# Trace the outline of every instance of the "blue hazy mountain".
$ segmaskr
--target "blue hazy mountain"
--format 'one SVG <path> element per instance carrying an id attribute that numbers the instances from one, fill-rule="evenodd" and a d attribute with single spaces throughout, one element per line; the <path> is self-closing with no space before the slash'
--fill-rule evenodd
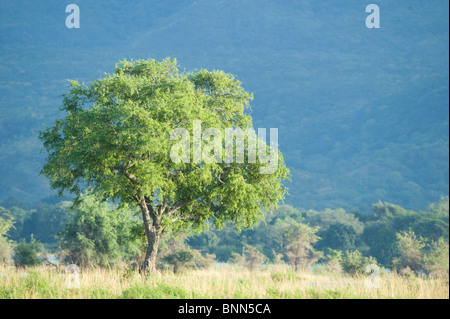
<path id="1" fill-rule="evenodd" d="M 290 195 L 285 201 L 298 207 L 321 209 L 327 207 L 364 207 L 380 200 L 395 203 L 411 209 L 419 209 L 449 193 L 449 5 L 447 1 L 331 1 L 206 0 L 188 1 L 93 1 L 82 0 L 74 2 L 80 7 L 80 29 L 66 29 L 66 3 L 59 1 L 1 1 L 0 6 L 0 56 L 2 60 L 0 93 L 0 199 L 11 196 L 30 201 L 52 194 L 46 181 L 38 175 L 43 156 L 37 135 L 40 129 L 62 115 L 59 111 L 61 96 L 67 89 L 67 79 L 89 82 L 111 71 L 118 60 L 148 58 L 161 59 L 167 57 L 177 58 L 181 69 L 220 69 L 235 75 L 254 96 L 252 111 L 255 127 L 278 128 L 280 148 L 291 171 Z M 372 2 L 378 4 L 381 14 L 381 29 L 366 29 L 366 6 Z"/>

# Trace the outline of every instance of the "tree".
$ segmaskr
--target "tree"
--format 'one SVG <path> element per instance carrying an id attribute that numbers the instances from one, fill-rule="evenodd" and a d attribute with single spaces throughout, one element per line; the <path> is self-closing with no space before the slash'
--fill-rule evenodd
<path id="1" fill-rule="evenodd" d="M 185 250 L 178 250 L 168 255 L 163 258 L 163 261 L 169 264 L 169 265 L 173 265 L 173 271 L 174 273 L 178 273 L 179 269 L 183 267 L 192 267 L 195 265 L 194 260 L 194 255 L 192 250 L 188 249 L 183 249 Z"/>
<path id="2" fill-rule="evenodd" d="M 413 231 L 418 235 L 435 241 L 442 237 L 448 241 L 449 237 L 449 224 L 445 222 L 440 219 L 423 217 L 413 224 L 412 227 Z"/>
<path id="3" fill-rule="evenodd" d="M 91 191 L 106 199 L 117 201 L 122 205 L 137 205 L 141 211 L 147 242 L 146 256 L 142 266 L 144 271 L 155 272 L 158 244 L 162 235 L 172 232 L 176 233 L 190 226 L 201 229 L 211 219 L 219 227 L 226 221 L 231 221 L 239 228 L 250 227 L 263 218 L 262 209 L 274 210 L 287 191 L 281 181 L 287 178 L 288 172 L 280 152 L 268 162 L 259 157 L 255 162 L 249 161 L 250 151 L 244 151 L 244 164 L 237 161 L 240 149 L 231 155 L 232 162 L 224 160 L 231 154 L 214 151 L 214 160 L 209 162 L 212 145 L 222 146 L 217 130 L 221 133 L 227 128 L 246 130 L 252 127 L 251 115 L 244 113 L 252 98 L 234 77 L 221 71 L 211 72 L 204 70 L 192 73 L 179 73 L 175 60 L 166 59 L 160 62 L 152 60 L 123 61 L 116 65 L 114 73 L 92 82 L 89 87 L 71 80 L 69 93 L 64 96 L 62 109 L 67 115 L 39 134 L 48 157 L 40 173 L 49 178 L 52 187 L 61 195 L 67 190 L 77 196 L 85 189 Z M 172 150 L 181 142 L 171 139 L 174 132 L 180 132 L 189 149 L 181 148 L 182 154 L 194 148 L 193 154 L 183 157 L 182 161 L 171 160 L 181 154 Z M 216 133 L 196 139 L 196 128 L 199 122 L 202 130 L 210 129 Z M 276 164 L 276 170 L 270 174 L 261 174 L 261 170 Z M 199 149 L 203 149 L 203 161 L 198 161 Z M 272 154 L 275 148 L 267 147 L 265 152 Z M 257 147 L 263 153 L 262 142 Z"/>
<path id="4" fill-rule="evenodd" d="M 363 233 L 361 237 L 364 242 L 369 246 L 368 254 L 374 257 L 382 264 L 386 266 L 391 266 L 394 258 L 398 255 L 397 242 L 396 231 L 389 222 L 384 220 L 382 221 L 370 222 L 365 228 Z"/>
<path id="5" fill-rule="evenodd" d="M 11 214 L 8 210 L 3 207 L 0 206 L 0 218 L 4 219 L 2 220 L 7 220 L 11 218 L 12 218 Z"/>
<path id="6" fill-rule="evenodd" d="M 246 243 L 258 246 L 263 254 L 272 262 L 276 262 L 276 258 L 284 257 L 283 253 L 285 249 L 286 238 L 285 238 L 287 226 L 293 223 L 302 222 L 303 218 L 301 212 L 294 208 L 288 205 L 282 205 L 279 209 L 272 214 L 267 214 L 265 218 L 265 222 L 260 224 L 252 229 L 244 231 L 242 238 Z"/>
<path id="7" fill-rule="evenodd" d="M 405 209 L 398 205 L 393 204 L 379 201 L 378 203 L 372 205 L 372 209 L 376 217 L 379 219 L 395 216 L 399 215 L 403 215 L 407 213 Z"/>
<path id="8" fill-rule="evenodd" d="M 423 249 L 426 245 L 425 240 L 421 236 L 417 236 L 412 230 L 406 232 L 397 233 L 397 243 L 400 256 L 394 260 L 394 264 L 396 268 L 400 270 L 408 267 L 409 268 L 414 271 L 422 270 L 423 264 Z"/>
<path id="9" fill-rule="evenodd" d="M 158 257 L 160 268 L 165 268 L 172 265 L 174 274 L 175 273 L 182 269 L 189 268 L 207 268 L 213 264 L 215 260 L 215 255 L 206 253 L 204 257 L 199 250 L 193 249 L 186 242 L 189 234 L 185 233 L 175 237 L 165 238 L 162 242 L 160 249 L 161 251 Z"/>
<path id="10" fill-rule="evenodd" d="M 228 263 L 238 265 L 243 265 L 244 263 L 244 256 L 236 252 L 232 252 L 231 255 L 231 256 L 228 261 Z"/>
<path id="11" fill-rule="evenodd" d="M 449 219 L 449 196 L 442 196 L 439 202 L 431 204 L 428 209 L 428 211 L 432 213 L 434 217 L 438 217 L 439 218 L 441 217 Z"/>
<path id="12" fill-rule="evenodd" d="M 79 265 L 83 267 L 96 266 L 107 266 L 117 261 L 122 257 L 130 257 L 135 253 L 137 249 L 129 239 L 131 230 L 134 225 L 128 218 L 129 212 L 114 210 L 112 206 L 107 203 L 100 202 L 92 195 L 82 195 L 72 208 L 73 214 L 72 219 L 67 222 L 64 230 L 59 233 L 60 242 L 59 246 L 64 255 L 63 261 Z M 122 239 L 124 236 L 129 238 Z"/>
<path id="13" fill-rule="evenodd" d="M 326 209 L 320 212 L 314 211 L 310 211 L 306 212 L 305 220 L 309 225 L 314 226 L 320 226 L 321 230 L 326 231 L 328 227 L 334 224 L 342 224 L 347 226 L 352 227 L 357 234 L 361 234 L 364 228 L 364 224 L 352 213 L 348 213 L 343 209 Z"/>
<path id="14" fill-rule="evenodd" d="M 335 273 L 341 273 L 343 269 L 342 268 L 342 264 L 343 258 L 342 251 L 336 250 L 329 248 L 328 248 L 325 256 L 326 260 L 327 260 L 325 265 L 328 270 Z"/>
<path id="15" fill-rule="evenodd" d="M 360 251 L 355 250 L 353 251 L 346 251 L 345 255 L 342 258 L 341 264 L 344 271 L 349 274 L 353 275 L 364 272 L 367 266 L 374 264 L 376 265 L 377 263 L 376 259 L 372 257 L 364 257 Z"/>
<path id="16" fill-rule="evenodd" d="M 355 244 L 357 239 L 357 234 L 352 227 L 342 224 L 338 223 L 330 225 L 328 229 L 320 234 L 321 239 L 318 243 L 318 248 L 321 249 L 330 248 L 336 250 L 345 251 L 349 250 L 354 249 Z"/>
<path id="17" fill-rule="evenodd" d="M 7 209 L 0 207 L 0 216 L 3 216 L 4 219 L 8 219 L 12 218 L 13 222 L 13 227 L 9 230 L 8 234 L 8 238 L 15 241 L 20 241 L 23 230 L 24 221 L 32 214 L 33 210 L 27 211 L 24 210 L 15 206 L 13 206 Z"/>
<path id="18" fill-rule="evenodd" d="M 35 240 L 32 235 L 28 243 L 23 239 L 14 249 L 14 254 L 13 259 L 16 267 L 35 266 L 39 265 L 43 262 L 38 258 L 37 252 L 42 249 L 42 244 Z"/>
<path id="19" fill-rule="evenodd" d="M 10 229 L 13 228 L 14 223 L 12 218 L 5 214 L 6 215 L 1 215 L 2 211 L 2 207 L 0 207 L 0 264 L 6 264 L 10 262 L 12 247 L 12 243 L 6 236 Z"/>
<path id="20" fill-rule="evenodd" d="M 250 245 L 245 245 L 243 251 L 243 256 L 245 264 L 246 267 L 251 271 L 262 264 L 266 261 L 267 257 L 255 247 Z"/>
<path id="21" fill-rule="evenodd" d="M 433 241 L 430 246 L 430 251 L 425 255 L 423 259 L 424 267 L 430 276 L 435 277 L 440 277 L 449 278 L 449 243 L 444 240 L 443 238 L 439 238 L 437 241 Z"/>
<path id="22" fill-rule="evenodd" d="M 209 252 L 213 252 L 217 248 L 220 241 L 220 239 L 214 231 L 211 230 L 207 232 L 202 232 L 201 234 L 194 236 L 189 237 L 187 240 L 187 244 L 191 247 L 195 249 L 203 249 Z"/>
<path id="23" fill-rule="evenodd" d="M 323 256 L 322 252 L 317 252 L 312 245 L 320 239 L 316 234 L 319 228 L 296 222 L 292 220 L 285 228 L 284 241 L 284 247 L 286 255 L 290 263 L 296 271 L 300 267 L 306 268 L 315 262 Z"/>
<path id="24" fill-rule="evenodd" d="M 31 235 L 42 243 L 55 243 L 57 239 L 56 238 L 57 233 L 63 229 L 65 224 L 70 219 L 69 209 L 71 202 L 66 201 L 53 205 L 42 205 L 35 211 L 31 213 L 30 217 L 24 220 L 21 235 L 22 238 L 30 238 Z"/>

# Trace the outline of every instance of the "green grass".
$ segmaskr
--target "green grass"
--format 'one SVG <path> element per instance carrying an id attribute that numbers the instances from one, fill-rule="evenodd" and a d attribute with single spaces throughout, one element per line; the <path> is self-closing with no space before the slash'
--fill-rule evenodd
<path id="1" fill-rule="evenodd" d="M 63 270 L 44 268 L 34 268 L 19 270 L 11 267 L 0 267 L 0 299 L 70 299 L 74 298 L 91 299 L 210 299 L 218 298 L 229 299 L 378 299 L 396 298 L 403 299 L 449 299 L 449 279 L 426 279 L 414 277 L 405 277 L 395 274 L 381 274 L 379 288 L 367 288 L 365 284 L 365 276 L 355 277 L 339 274 L 322 274 L 300 271 L 295 272 L 287 267 L 277 267 L 252 271 L 243 268 L 229 267 L 213 268 L 206 270 L 194 270 L 176 274 L 164 271 L 161 275 L 143 276 L 133 271 L 114 269 L 99 269 L 83 270 L 79 275 L 79 288 L 69 288 L 66 281 L 67 276 Z"/>
<path id="2" fill-rule="evenodd" d="M 192 298 L 182 287 L 178 287 L 170 286 L 162 282 L 158 282 L 155 286 L 151 286 L 147 284 L 143 283 L 139 283 L 132 286 L 123 291 L 120 298 L 127 299 L 181 299 Z"/>

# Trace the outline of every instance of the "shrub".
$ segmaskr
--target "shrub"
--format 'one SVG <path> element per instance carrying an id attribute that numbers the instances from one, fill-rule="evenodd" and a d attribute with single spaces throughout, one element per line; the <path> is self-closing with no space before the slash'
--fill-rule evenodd
<path id="1" fill-rule="evenodd" d="M 9 241 L 2 237 L 0 237 L 0 264 L 8 264 L 11 258 L 11 253 L 12 251 L 11 244 Z"/>
<path id="2" fill-rule="evenodd" d="M 284 233 L 283 237 L 285 253 L 292 267 L 296 270 L 300 268 L 308 268 L 323 256 L 322 252 L 319 252 L 314 249 L 313 244 L 317 242 L 320 238 L 316 234 L 320 227 L 311 227 L 308 225 L 296 222 L 294 220 L 286 221 L 284 228 Z"/>
<path id="3" fill-rule="evenodd" d="M 13 220 L 11 219 L 5 219 L 1 217 L 0 218 L 0 264 L 4 264 L 9 263 L 11 257 L 12 247 L 12 243 L 11 241 L 7 239 L 6 235 L 8 232 L 13 226 Z"/>
<path id="4" fill-rule="evenodd" d="M 327 252 L 325 257 L 326 261 L 324 264 L 324 270 L 333 273 L 342 273 L 343 269 L 342 264 L 343 259 L 342 252 L 338 250 L 331 249 L 329 248 Z"/>
<path id="5" fill-rule="evenodd" d="M 195 267 L 195 256 L 192 250 L 187 248 L 185 249 L 181 249 L 167 255 L 162 258 L 162 261 L 172 266 L 173 268 L 173 273 L 177 273 L 182 269 Z"/>
<path id="6" fill-rule="evenodd" d="M 243 265 L 244 261 L 244 259 L 242 255 L 238 253 L 234 252 L 232 252 L 231 256 L 228 261 L 228 263 L 234 264 L 237 265 Z"/>
<path id="7" fill-rule="evenodd" d="M 424 256 L 423 260 L 425 269 L 431 277 L 440 278 L 449 278 L 449 243 L 442 238 L 437 241 L 432 243 L 431 246 L 430 252 Z"/>
<path id="8" fill-rule="evenodd" d="M 72 218 L 66 224 L 64 230 L 59 233 L 60 240 L 59 245 L 62 256 L 62 261 L 83 267 L 98 266 L 106 267 L 119 262 L 122 258 L 129 259 L 136 254 L 137 250 L 138 240 L 131 235 L 132 229 L 135 225 L 135 222 L 131 220 L 130 212 L 123 210 L 114 210 L 113 206 L 107 203 L 99 201 L 94 195 L 84 195 L 80 199 L 72 208 L 73 212 Z"/>
<path id="9" fill-rule="evenodd" d="M 414 271 L 422 270 L 423 248 L 426 246 L 425 241 L 421 236 L 418 236 L 411 230 L 407 232 L 398 233 L 397 238 L 398 250 L 400 254 L 399 258 L 394 259 L 394 264 L 397 269 L 403 269 L 408 267 Z"/>
<path id="10" fill-rule="evenodd" d="M 245 245 L 245 265 L 249 270 L 253 270 L 254 269 L 265 262 L 267 258 L 264 254 L 260 252 L 257 248 L 249 245 Z"/>
<path id="11" fill-rule="evenodd" d="M 40 265 L 41 261 L 36 253 L 41 249 L 41 244 L 37 241 L 31 236 L 30 242 L 27 243 L 24 239 L 15 247 L 13 260 L 16 267 L 35 266 Z"/>
<path id="12" fill-rule="evenodd" d="M 352 251 L 347 251 L 342 258 L 341 265 L 345 273 L 352 275 L 363 273 L 368 265 L 373 264 L 377 264 L 375 258 L 371 257 L 364 257 L 360 251 L 356 250 Z"/>
<path id="13" fill-rule="evenodd" d="M 204 256 L 197 250 L 193 250 L 194 256 L 194 261 L 197 267 L 203 269 L 207 269 L 211 267 L 216 261 L 216 257 L 215 254 L 205 254 L 205 256 Z"/>

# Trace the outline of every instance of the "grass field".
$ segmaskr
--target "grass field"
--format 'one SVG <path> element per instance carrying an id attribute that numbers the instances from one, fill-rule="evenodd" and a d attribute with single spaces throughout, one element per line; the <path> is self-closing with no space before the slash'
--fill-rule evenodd
<path id="1" fill-rule="evenodd" d="M 405 277 L 395 274 L 381 274 L 379 278 L 379 288 L 368 288 L 366 282 L 367 276 L 354 277 L 337 274 L 320 274 L 308 272 L 294 272 L 286 267 L 275 267 L 253 271 L 243 268 L 231 267 L 216 267 L 206 270 L 191 270 L 176 274 L 165 272 L 160 275 L 144 277 L 134 271 L 113 269 L 96 269 L 81 271 L 77 278 L 65 273 L 65 269 L 59 270 L 43 267 L 18 270 L 13 267 L 0 267 L 0 299 L 65 299 L 69 298 L 98 299 L 124 298 L 128 299 L 143 298 L 159 299 L 166 298 L 245 299 L 249 298 L 262 299 L 355 299 L 368 298 L 385 299 L 390 298 L 413 299 L 449 299 L 449 279 L 429 279 Z M 76 281 L 78 287 L 68 288 Z M 69 275 L 73 281 L 68 280 Z"/>

